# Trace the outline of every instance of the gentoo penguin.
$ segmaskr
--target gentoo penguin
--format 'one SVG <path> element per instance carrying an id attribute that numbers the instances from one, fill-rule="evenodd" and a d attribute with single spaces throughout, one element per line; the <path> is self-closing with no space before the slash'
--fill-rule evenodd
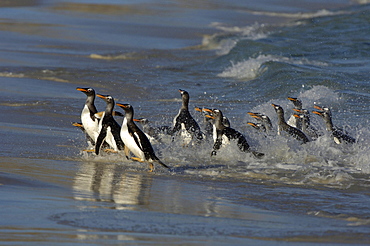
<path id="1" fill-rule="evenodd" d="M 103 99 L 107 104 L 102 118 L 99 123 L 99 135 L 96 141 L 95 149 L 95 153 L 98 155 L 101 147 L 104 141 L 115 151 L 121 150 L 125 150 L 126 157 L 128 158 L 128 152 L 120 136 L 120 131 L 121 127 L 115 120 L 113 117 L 113 110 L 115 103 L 113 97 L 107 95 L 103 95 L 97 94 L 97 96 Z"/>
<path id="2" fill-rule="evenodd" d="M 257 120 L 258 124 L 254 124 L 254 123 L 248 125 L 251 125 L 256 128 L 256 126 L 261 130 L 265 131 L 266 132 L 270 132 L 274 129 L 273 128 L 270 118 L 266 115 L 259 113 L 248 112 L 249 115 Z"/>
<path id="3" fill-rule="evenodd" d="M 249 152 L 253 154 L 254 156 L 258 158 L 262 158 L 265 154 L 250 150 L 250 147 L 247 141 L 243 135 L 239 132 L 232 128 L 228 127 L 225 126 L 222 121 L 223 117 L 223 115 L 221 111 L 217 109 L 213 109 L 212 111 L 212 115 L 208 115 L 206 116 L 213 119 L 214 128 L 214 132 L 213 136 L 214 142 L 213 150 L 211 154 L 211 156 L 216 155 L 217 151 L 221 148 L 221 146 L 229 144 L 232 140 L 236 141 L 237 145 L 241 151 L 245 152 Z"/>
<path id="4" fill-rule="evenodd" d="M 98 112 L 94 104 L 95 98 L 95 90 L 92 88 L 83 88 L 77 87 L 76 90 L 80 91 L 86 94 L 87 98 L 83 109 L 81 113 L 81 122 L 87 135 L 92 139 L 94 143 L 95 143 L 99 135 L 99 118 L 94 114 L 98 113 Z"/>
<path id="5" fill-rule="evenodd" d="M 351 143 L 351 144 L 356 142 L 355 138 L 352 137 L 348 135 L 342 130 L 335 127 L 332 122 L 332 116 L 331 111 L 330 109 L 326 107 L 322 107 L 315 105 L 314 108 L 319 110 L 321 111 L 311 111 L 314 113 L 322 117 L 324 121 L 326 126 L 326 130 L 330 133 L 333 138 L 335 143 L 339 144 L 344 143 Z"/>
<path id="6" fill-rule="evenodd" d="M 182 105 L 177 115 L 174 119 L 173 124 L 173 128 L 172 133 L 175 134 L 179 131 L 183 138 L 184 142 L 185 145 L 189 144 L 193 139 L 199 141 L 203 140 L 204 136 L 204 135 L 201 131 L 200 127 L 191 115 L 188 108 L 189 100 L 189 95 L 187 91 L 179 89 L 179 91 L 182 97 Z"/>
<path id="7" fill-rule="evenodd" d="M 278 122 L 278 135 L 281 135 L 282 132 L 285 132 L 292 136 L 296 139 L 305 143 L 309 142 L 309 140 L 307 136 L 300 130 L 287 124 L 284 117 L 284 112 L 282 107 L 278 105 L 274 104 L 272 104 L 277 114 Z"/>
<path id="8" fill-rule="evenodd" d="M 266 132 L 266 128 L 265 127 L 262 123 L 258 122 L 257 123 L 251 122 L 247 122 L 247 124 L 251 126 L 257 130 L 264 133 Z"/>
<path id="9" fill-rule="evenodd" d="M 291 115 L 287 122 L 287 124 L 291 126 L 299 129 L 302 130 L 302 128 L 301 121 L 295 117 L 294 118 L 294 114 L 292 115 Z M 292 101 L 294 105 L 294 109 L 292 110 L 301 110 L 302 108 L 302 101 L 297 98 L 289 97 L 288 96 L 288 100 Z"/>
<path id="10" fill-rule="evenodd" d="M 212 109 L 206 108 L 205 107 L 201 108 L 196 107 L 195 110 L 200 112 L 204 113 L 204 117 L 205 125 L 204 129 L 207 134 L 207 135 L 212 136 L 214 131 L 214 125 L 212 122 L 213 120 L 209 117 L 206 115 L 212 114 Z M 226 127 L 230 127 L 230 123 L 229 119 L 225 116 L 223 116 L 222 121 L 223 125 Z"/>
<path id="11" fill-rule="evenodd" d="M 231 126 L 230 123 L 229 119 L 225 116 L 223 115 L 222 119 L 222 123 L 225 127 L 229 127 Z M 202 111 L 205 112 L 212 114 L 213 110 L 208 108 L 204 108 L 206 107 L 202 108 Z M 206 118 L 208 118 L 207 116 Z"/>
<path id="12" fill-rule="evenodd" d="M 151 173 L 154 169 L 153 161 L 159 164 L 166 168 L 170 168 L 159 160 L 159 159 L 155 154 L 151 144 L 149 140 L 145 134 L 137 126 L 133 120 L 134 111 L 133 107 L 129 104 L 125 104 L 117 103 L 117 106 L 120 106 L 125 112 L 125 116 L 120 133 L 121 137 L 124 142 L 126 146 L 136 157 L 132 157 L 132 159 L 142 162 L 149 162 L 149 170 Z"/>
<path id="13" fill-rule="evenodd" d="M 311 124 L 309 111 L 305 109 L 297 110 L 299 109 L 295 109 L 293 110 L 297 112 L 300 114 L 294 114 L 294 118 L 295 117 L 299 120 L 302 127 L 301 129 L 306 135 L 307 136 L 311 138 L 311 140 L 316 140 L 320 135 L 320 134 L 317 129 L 312 126 Z"/>

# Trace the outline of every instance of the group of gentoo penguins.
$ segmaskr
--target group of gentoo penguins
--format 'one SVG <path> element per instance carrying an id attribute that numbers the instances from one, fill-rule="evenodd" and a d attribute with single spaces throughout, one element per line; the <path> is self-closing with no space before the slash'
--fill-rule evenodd
<path id="1" fill-rule="evenodd" d="M 228 118 L 224 116 L 221 110 L 195 107 L 195 110 L 204 114 L 205 125 L 203 131 L 192 116 L 189 110 L 189 92 L 179 89 L 182 99 L 182 104 L 178 114 L 174 118 L 173 126 L 149 127 L 147 119 L 143 118 L 138 119 L 134 118 L 134 110 L 131 104 L 115 103 L 114 98 L 109 95 L 96 94 L 94 88 L 83 88 L 77 87 L 76 89 L 86 94 L 87 98 L 81 114 L 81 123 L 71 123 L 85 132 L 87 140 L 93 148 L 89 150 L 98 156 L 102 148 L 107 152 L 115 152 L 124 151 L 126 158 L 141 162 L 149 163 L 149 171 L 154 171 L 154 162 L 168 168 L 156 155 L 151 143 L 154 139 L 158 138 L 158 134 L 182 137 L 184 147 L 190 144 L 198 144 L 210 135 L 213 139 L 213 148 L 210 156 L 216 155 L 218 150 L 233 140 L 241 151 L 249 153 L 256 158 L 263 158 L 264 154 L 251 149 L 244 135 L 231 127 Z M 291 97 L 287 98 L 293 102 L 295 113 L 285 122 L 283 107 L 272 103 L 277 115 L 277 133 L 273 128 L 271 121 L 268 116 L 261 113 L 247 112 L 258 122 L 248 122 L 249 125 L 268 135 L 275 132 L 279 135 L 283 134 L 296 139 L 302 143 L 316 140 L 321 134 L 310 123 L 310 115 L 308 110 L 303 109 L 301 99 Z M 311 112 L 322 117 L 325 123 L 326 129 L 337 144 L 346 143 L 355 143 L 355 139 L 348 135 L 342 130 L 333 125 L 330 108 L 313 105 L 316 110 Z M 94 104 L 96 95 L 107 103 L 104 112 L 98 112 Z M 124 110 L 124 114 L 114 111 L 115 104 Z M 121 125 L 115 120 L 114 116 L 124 117 Z M 140 122 L 143 127 L 138 127 L 135 122 Z"/>

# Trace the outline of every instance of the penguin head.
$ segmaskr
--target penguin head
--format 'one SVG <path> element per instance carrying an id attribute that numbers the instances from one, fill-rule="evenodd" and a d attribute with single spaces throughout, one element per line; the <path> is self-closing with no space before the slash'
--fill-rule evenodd
<path id="1" fill-rule="evenodd" d="M 276 104 L 271 104 L 274 108 L 276 112 L 281 111 L 283 110 L 281 106 Z"/>
<path id="2" fill-rule="evenodd" d="M 187 110 L 188 110 L 188 106 L 190 97 L 188 92 L 184 90 L 179 89 L 179 91 L 182 97 L 182 108 L 186 109 Z"/>
<path id="3" fill-rule="evenodd" d="M 95 96 L 95 90 L 92 88 L 84 88 L 78 87 L 75 89 L 84 93 L 88 96 Z"/>
<path id="4" fill-rule="evenodd" d="M 117 103 L 116 105 L 120 107 L 127 113 L 127 112 L 131 112 L 133 111 L 133 107 L 129 104 L 127 104 Z"/>
<path id="5" fill-rule="evenodd" d="M 299 114 L 308 115 L 309 115 L 309 111 L 306 109 L 292 109 L 295 111 L 299 113 Z"/>
<path id="6" fill-rule="evenodd" d="M 247 112 L 247 114 L 248 114 L 253 118 L 257 119 L 258 120 L 262 120 L 262 118 L 263 114 L 250 112 Z"/>
<path id="7" fill-rule="evenodd" d="M 269 117 L 265 115 L 262 114 L 260 117 L 263 119 L 261 120 L 269 120 Z"/>
<path id="8" fill-rule="evenodd" d="M 217 118 L 222 119 L 223 118 L 223 114 L 222 114 L 221 110 L 217 109 L 213 109 L 212 111 L 212 115 L 213 115 L 215 119 L 219 119 Z"/>
<path id="9" fill-rule="evenodd" d="M 213 119 L 217 117 L 220 113 L 222 114 L 220 110 L 216 109 L 203 108 L 202 111 L 208 113 L 205 115 L 209 118 L 212 118 Z"/>
<path id="10" fill-rule="evenodd" d="M 179 91 L 182 97 L 182 98 L 186 98 L 189 99 L 189 97 L 190 97 L 188 92 L 184 90 L 180 89 L 177 91 Z"/>
<path id="11" fill-rule="evenodd" d="M 328 112 L 324 111 L 312 111 L 312 113 L 316 114 L 324 118 L 330 118 L 330 114 L 329 116 Z"/>
<path id="12" fill-rule="evenodd" d="M 302 107 L 302 101 L 297 98 L 289 97 L 288 96 L 288 100 L 292 101 L 295 107 L 299 109 L 303 108 Z"/>
<path id="13" fill-rule="evenodd" d="M 207 108 L 203 107 L 204 108 L 196 107 L 194 109 L 199 112 L 203 113 L 204 115 L 209 114 L 212 112 L 212 109 Z"/>
<path id="14" fill-rule="evenodd" d="M 112 96 L 108 95 L 104 95 L 98 94 L 96 95 L 101 98 L 105 101 L 106 101 L 107 104 L 111 104 L 112 102 L 114 105 L 114 100 Z"/>
<path id="15" fill-rule="evenodd" d="M 203 112 L 205 115 L 213 114 L 212 113 L 213 110 L 208 108 L 203 107 L 204 108 L 200 109 L 202 113 Z"/>
<path id="16" fill-rule="evenodd" d="M 320 111 L 311 111 L 314 113 L 323 117 L 331 117 L 331 110 L 327 107 L 323 107 L 316 105 L 314 105 L 314 108 Z"/>
<path id="17" fill-rule="evenodd" d="M 266 131 L 266 129 L 264 125 L 260 123 L 257 123 L 247 122 L 247 124 L 258 130 Z"/>
<path id="18" fill-rule="evenodd" d="M 139 122 L 143 125 L 145 125 L 149 124 L 149 120 L 145 118 L 141 118 L 137 119 L 133 119 L 133 121 L 138 122 Z"/>

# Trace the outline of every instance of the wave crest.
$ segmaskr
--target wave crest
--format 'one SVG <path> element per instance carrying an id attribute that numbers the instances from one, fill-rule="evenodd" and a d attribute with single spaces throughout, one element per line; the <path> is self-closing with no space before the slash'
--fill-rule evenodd
<path id="1" fill-rule="evenodd" d="M 253 79 L 257 77 L 265 71 L 266 71 L 266 67 L 261 66 L 267 62 L 280 62 L 297 65 L 304 65 L 323 66 L 327 66 L 328 64 L 324 62 L 316 61 L 311 61 L 304 58 L 300 59 L 296 59 L 285 57 L 270 55 L 261 55 L 261 53 L 258 57 L 254 58 L 250 58 L 246 60 L 236 63 L 231 62 L 232 65 L 224 70 L 222 73 L 218 74 L 218 77 L 223 77 L 227 78 L 228 77 L 240 79 L 245 79 L 249 80 Z"/>

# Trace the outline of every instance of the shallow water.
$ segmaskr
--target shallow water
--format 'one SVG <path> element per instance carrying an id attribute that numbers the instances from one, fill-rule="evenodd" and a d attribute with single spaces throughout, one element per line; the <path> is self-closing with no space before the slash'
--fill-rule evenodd
<path id="1" fill-rule="evenodd" d="M 0 169 L 1 198 L 0 243 L 8 245 L 72 244 L 107 245 L 119 244 L 254 245 L 368 244 L 370 232 L 369 161 L 369 69 L 369 4 L 361 2 L 339 0 L 320 3 L 311 0 L 297 2 L 271 1 L 212 1 L 199 3 L 184 1 L 145 1 L 135 2 L 79 0 L 69 1 L 25 1 L 0 3 L 0 34 L 1 38 L 0 81 L 1 138 Z M 181 104 L 179 88 L 190 92 L 190 106 L 219 108 L 229 117 L 232 126 L 244 134 L 254 149 L 265 153 L 265 159 L 256 159 L 231 146 L 221 149 L 216 157 L 210 158 L 212 143 L 207 140 L 199 146 L 183 147 L 179 140 L 166 139 L 153 145 L 160 159 L 171 167 L 170 172 L 158 166 L 154 173 L 147 173 L 147 165 L 125 160 L 122 154 L 103 154 L 99 156 L 82 151 L 87 147 L 84 134 L 70 123 L 78 120 L 86 97 L 75 87 L 93 87 L 99 93 L 112 95 L 117 102 L 129 102 L 135 109 L 135 116 L 148 118 L 153 125 L 170 125 Z M 352 145 L 337 145 L 325 134 L 315 141 L 302 145 L 284 136 L 262 135 L 245 123 L 253 121 L 247 111 L 267 113 L 276 127 L 276 115 L 270 103 L 281 104 L 288 118 L 293 106 L 287 97 L 300 97 L 305 108 L 312 110 L 314 104 L 331 106 L 334 124 L 344 128 L 358 141 Z M 312 115 L 312 124 L 324 133 L 325 129 L 321 118 Z M 192 115 L 201 123 L 203 119 L 199 113 L 191 110 Z M 105 103 L 97 98 L 97 109 L 104 110 Z"/>

